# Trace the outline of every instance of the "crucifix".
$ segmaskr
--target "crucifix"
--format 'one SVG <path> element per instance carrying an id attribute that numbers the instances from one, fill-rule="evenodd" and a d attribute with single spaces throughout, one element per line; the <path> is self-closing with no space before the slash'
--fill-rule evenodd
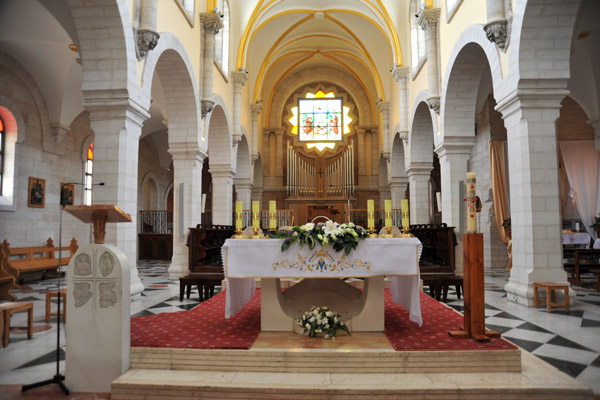
<path id="1" fill-rule="evenodd" d="M 318 172 L 320 179 L 322 176 L 322 169 L 320 168 Z"/>

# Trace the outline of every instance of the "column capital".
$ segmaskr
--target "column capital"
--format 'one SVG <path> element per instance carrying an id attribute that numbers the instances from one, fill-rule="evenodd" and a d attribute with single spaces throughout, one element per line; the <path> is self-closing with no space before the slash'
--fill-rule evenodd
<path id="1" fill-rule="evenodd" d="M 413 177 L 419 175 L 425 175 L 429 177 L 433 168 L 433 166 L 431 162 L 412 162 L 407 169 L 407 174 L 409 177 Z"/>
<path id="2" fill-rule="evenodd" d="M 517 112 L 526 109 L 560 109 L 562 100 L 570 93 L 567 89 L 567 79 L 526 79 L 528 80 L 520 79 L 518 88 L 509 93 L 497 103 L 495 109 L 501 113 L 504 119 Z"/>
<path id="3" fill-rule="evenodd" d="M 201 118 L 204 119 L 210 113 L 211 113 L 214 108 L 214 103 L 215 102 L 210 99 L 202 99 L 201 102 Z"/>
<path id="4" fill-rule="evenodd" d="M 431 9 L 424 9 L 420 12 L 419 17 L 417 23 L 423 30 L 428 31 L 437 31 L 437 29 L 440 13 L 441 12 L 440 8 L 435 8 Z"/>
<path id="5" fill-rule="evenodd" d="M 208 170 L 211 175 L 213 179 L 216 178 L 228 178 L 232 179 L 236 176 L 236 172 L 232 170 L 230 165 L 226 164 L 216 164 L 214 165 L 210 165 Z"/>
<path id="6" fill-rule="evenodd" d="M 278 135 L 276 136 L 282 136 L 284 132 L 284 128 L 280 127 L 267 127 L 263 129 L 264 133 L 274 133 Z"/>
<path id="7" fill-rule="evenodd" d="M 223 22 L 219 14 L 214 12 L 212 13 L 200 13 L 200 21 L 203 27 L 206 34 L 210 34 L 215 35 L 224 27 Z"/>
<path id="8" fill-rule="evenodd" d="M 500 19 L 493 21 L 489 22 L 484 26 L 484 30 L 486 34 L 487 39 L 491 42 L 497 45 L 501 51 L 505 51 L 507 38 L 507 19 Z"/>
<path id="9" fill-rule="evenodd" d="M 388 184 L 391 190 L 404 187 L 407 185 L 409 181 L 408 176 L 404 177 L 393 177 L 388 179 Z"/>
<path id="10" fill-rule="evenodd" d="M 435 147 L 434 151 L 441 157 L 448 155 L 454 154 L 459 155 L 470 155 L 471 150 L 474 145 L 475 140 L 475 136 L 458 136 L 456 137 L 448 137 L 444 138 L 444 142 Z"/>
<path id="11" fill-rule="evenodd" d="M 178 142 L 174 143 L 170 143 L 168 151 L 170 153 L 174 160 L 190 160 L 194 159 L 201 162 L 204 162 L 208 155 L 204 150 L 198 147 L 197 143 L 183 142 Z"/>
<path id="12" fill-rule="evenodd" d="M 432 96 L 426 99 L 429 108 L 433 110 L 439 115 L 440 109 L 440 96 Z"/>
<path id="13" fill-rule="evenodd" d="M 410 68 L 408 67 L 402 67 L 394 66 L 394 67 L 391 72 L 392 76 L 393 76 L 397 83 L 405 83 L 407 79 L 410 75 Z"/>
<path id="14" fill-rule="evenodd" d="M 232 71 L 231 73 L 231 77 L 234 84 L 235 85 L 239 87 L 243 87 L 248 78 L 247 73 L 242 71 Z"/>
<path id="15" fill-rule="evenodd" d="M 249 178 L 241 178 L 236 179 L 234 178 L 233 182 L 236 187 L 237 190 L 244 190 L 242 189 L 251 190 L 253 186 Z"/>
<path id="16" fill-rule="evenodd" d="M 253 103 L 249 105 L 253 116 L 258 116 L 262 110 L 262 103 Z"/>
<path id="17" fill-rule="evenodd" d="M 121 90 L 91 90 L 83 92 L 84 96 L 83 106 L 90 114 L 90 121 L 109 120 L 124 118 L 142 127 L 145 120 L 150 118 L 149 111 L 138 102 L 134 101 L 129 95 L 125 89 Z"/>
<path id="18" fill-rule="evenodd" d="M 381 113 L 388 112 L 389 112 L 390 104 L 390 102 L 388 101 L 384 101 L 378 100 L 376 104 L 378 108 Z"/>

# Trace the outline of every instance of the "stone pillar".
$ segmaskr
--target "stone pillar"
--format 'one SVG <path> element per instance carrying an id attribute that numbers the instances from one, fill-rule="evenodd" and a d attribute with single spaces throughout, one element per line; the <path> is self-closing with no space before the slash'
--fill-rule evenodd
<path id="1" fill-rule="evenodd" d="M 203 42 L 204 46 L 203 57 L 202 90 L 201 111 L 203 120 L 209 112 L 213 111 L 214 103 L 212 100 L 213 80 L 213 70 L 215 46 L 215 36 L 224 26 L 219 14 L 212 12 L 214 13 L 200 13 L 200 22 L 203 27 L 204 38 Z"/>
<path id="2" fill-rule="evenodd" d="M 140 23 L 139 28 L 137 31 L 137 51 L 140 59 L 145 57 L 149 51 L 155 48 L 160 36 L 157 32 L 157 6 L 158 0 L 141 0 L 140 9 Z"/>
<path id="3" fill-rule="evenodd" d="M 189 249 L 186 245 L 190 227 L 194 227 L 201 222 L 202 184 L 202 173 L 203 163 L 207 155 L 196 145 L 190 146 L 185 143 L 171 143 L 168 151 L 173 156 L 174 178 L 173 187 L 174 191 L 173 230 L 173 257 L 168 271 L 170 278 L 176 278 L 185 275 L 189 272 Z"/>
<path id="4" fill-rule="evenodd" d="M 430 213 L 429 206 L 430 202 L 429 183 L 433 166 L 429 163 L 412 163 L 407 170 L 409 183 L 410 183 L 410 224 L 425 224 L 430 223 Z"/>
<path id="5" fill-rule="evenodd" d="M 401 209 L 401 200 L 405 198 L 406 187 L 408 183 L 408 177 L 394 177 L 389 180 L 390 193 L 392 202 L 392 209 Z"/>
<path id="6" fill-rule="evenodd" d="M 568 284 L 566 273 L 562 266 L 562 257 L 561 216 L 557 151 L 557 140 L 555 122 L 559 118 L 560 102 L 568 94 L 568 90 L 539 88 L 539 82 L 532 82 L 530 89 L 520 89 L 499 102 L 497 108 L 503 115 L 507 131 L 509 162 L 510 200 L 511 207 L 512 255 L 513 265 L 511 271 L 509 281 L 505 288 L 508 300 L 527 306 L 533 306 L 533 283 L 547 281 Z"/>
<path id="7" fill-rule="evenodd" d="M 587 122 L 594 128 L 595 146 L 596 150 L 600 150 L 600 118 L 596 118 Z"/>
<path id="8" fill-rule="evenodd" d="M 366 168 L 365 145 L 365 141 L 364 136 L 366 131 L 363 127 L 356 128 L 358 139 L 358 172 L 359 176 L 366 176 Z"/>
<path id="9" fill-rule="evenodd" d="M 405 157 L 406 155 L 409 128 L 408 127 L 409 120 L 408 113 L 408 87 L 409 67 L 394 67 L 392 74 L 399 86 L 399 97 L 400 119 L 400 138 L 404 141 Z"/>
<path id="10" fill-rule="evenodd" d="M 381 186 L 380 184 L 379 189 L 380 199 L 379 208 L 384 209 L 385 207 L 385 201 L 386 199 L 390 199 L 392 198 L 392 194 L 389 186 Z"/>
<path id="11" fill-rule="evenodd" d="M 111 392 L 111 382 L 130 369 L 130 306 L 129 263 L 125 254 L 113 245 L 91 244 L 80 249 L 69 262 L 67 277 L 67 299 L 66 313 L 69 317 L 69 323 L 65 324 L 68 341 L 66 353 L 65 385 L 75 392 Z"/>
<path id="12" fill-rule="evenodd" d="M 263 187 L 253 186 L 252 185 L 251 194 L 251 201 L 258 201 L 262 209 L 262 200 L 264 192 L 264 191 Z"/>
<path id="13" fill-rule="evenodd" d="M 439 82 L 440 80 L 438 54 L 438 25 L 440 8 L 434 9 L 423 9 L 419 16 L 418 24 L 426 33 L 427 64 L 428 74 L 429 97 L 427 100 L 429 107 L 439 114 L 440 102 L 439 88 L 440 86 Z"/>
<path id="14" fill-rule="evenodd" d="M 237 201 L 242 201 L 244 211 L 245 210 L 251 210 L 252 190 L 253 186 L 248 180 L 234 180 L 234 183 L 236 190 Z"/>
<path id="15" fill-rule="evenodd" d="M 262 109 L 262 103 L 255 103 L 250 105 L 252 116 L 252 138 L 251 155 L 253 164 L 257 160 L 259 156 L 258 145 L 258 140 L 259 130 L 258 117 Z"/>
<path id="16" fill-rule="evenodd" d="M 231 73 L 231 77 L 233 82 L 233 88 L 234 92 L 233 99 L 233 146 L 240 142 L 242 138 L 241 125 L 241 95 L 242 89 L 244 85 L 247 80 L 247 73 L 240 71 L 235 71 Z"/>
<path id="17" fill-rule="evenodd" d="M 213 216 L 213 224 L 218 225 L 232 225 L 232 220 L 233 184 L 233 178 L 235 177 L 235 173 L 229 165 L 211 165 L 209 168 L 212 178 L 212 192 L 213 196 L 212 200 Z"/>
<path id="18" fill-rule="evenodd" d="M 490 42 L 494 43 L 503 51 L 505 50 L 507 37 L 507 21 L 505 17 L 504 0 L 487 0 L 487 22 L 484 28 L 487 37 Z"/>
<path id="19" fill-rule="evenodd" d="M 390 102 L 377 101 L 377 106 L 382 115 L 383 140 L 383 157 L 389 161 L 390 155 L 390 135 L 389 118 L 389 114 Z"/>
<path id="20" fill-rule="evenodd" d="M 284 172 L 283 165 L 284 160 L 283 141 L 283 135 L 284 131 L 283 128 L 278 128 L 275 130 L 276 136 L 276 141 L 277 149 L 270 149 L 270 151 L 276 151 L 276 176 L 283 176 L 283 170 Z"/>
<path id="21" fill-rule="evenodd" d="M 83 105 L 89 111 L 91 128 L 95 132 L 94 141 L 94 183 L 104 182 L 105 186 L 101 187 L 95 186 L 93 193 L 93 204 L 115 204 L 125 212 L 131 215 L 132 223 L 108 224 L 106 228 L 106 243 L 114 244 L 125 254 L 130 272 L 131 284 L 130 291 L 133 299 L 139 298 L 141 293 L 144 289 L 139 277 L 136 265 L 137 255 L 137 201 L 139 139 L 143 122 L 149 117 L 149 113 L 138 104 L 127 98 L 122 99 L 108 98 L 92 98 L 93 93 L 84 93 L 86 99 Z"/>
<path id="22" fill-rule="evenodd" d="M 456 272 L 462 275 L 462 234 L 465 232 L 460 232 L 460 208 L 464 207 L 463 200 L 460 196 L 459 185 L 459 181 L 466 182 L 467 166 L 471 150 L 474 144 L 474 137 L 446 137 L 443 143 L 434 150 L 439 155 L 441 179 L 442 217 L 442 221 L 455 228 L 458 244 L 455 249 Z"/>

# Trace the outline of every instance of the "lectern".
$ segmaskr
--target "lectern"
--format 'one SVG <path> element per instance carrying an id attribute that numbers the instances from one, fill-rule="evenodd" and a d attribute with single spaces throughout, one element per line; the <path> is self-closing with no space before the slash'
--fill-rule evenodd
<path id="1" fill-rule="evenodd" d="M 66 355 L 66 382 L 75 392 L 110 392 L 111 382 L 130 368 L 130 267 L 125 254 L 113 244 L 104 244 L 106 223 L 132 222 L 131 216 L 115 205 L 92 205 L 90 206 L 67 206 L 63 209 L 85 223 L 93 223 L 94 243 L 81 248 L 70 260 L 67 273 L 67 311 L 69 322 L 66 327 L 69 340 Z"/>

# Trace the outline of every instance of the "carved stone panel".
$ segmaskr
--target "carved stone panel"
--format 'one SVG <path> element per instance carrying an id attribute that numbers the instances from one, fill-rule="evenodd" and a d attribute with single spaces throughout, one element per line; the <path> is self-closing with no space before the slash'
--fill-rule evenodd
<path id="1" fill-rule="evenodd" d="M 92 262 L 90 256 L 87 254 L 83 253 L 78 255 L 75 259 L 74 268 L 74 273 L 77 275 L 92 275 Z"/>

